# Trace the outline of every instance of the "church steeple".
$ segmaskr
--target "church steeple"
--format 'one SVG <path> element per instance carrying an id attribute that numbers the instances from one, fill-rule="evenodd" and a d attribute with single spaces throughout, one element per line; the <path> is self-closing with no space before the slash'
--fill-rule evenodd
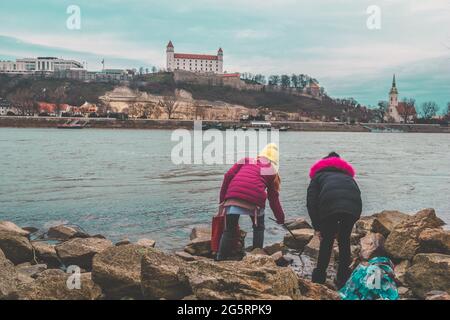
<path id="1" fill-rule="evenodd" d="M 394 73 L 393 78 L 392 87 L 390 91 L 390 94 L 398 94 L 398 91 L 396 85 L 396 80 L 395 75 Z"/>

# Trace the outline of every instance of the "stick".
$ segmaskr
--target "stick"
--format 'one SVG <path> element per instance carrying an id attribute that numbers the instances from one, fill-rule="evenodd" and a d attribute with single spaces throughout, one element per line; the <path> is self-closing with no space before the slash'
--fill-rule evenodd
<path id="1" fill-rule="evenodd" d="M 295 240 L 297 240 L 295 236 L 292 232 L 287 226 L 286 224 L 282 224 L 282 225 L 284 228 L 285 229 L 289 232 L 294 239 Z M 275 222 L 278 222 L 274 219 L 269 217 L 269 219 Z"/>

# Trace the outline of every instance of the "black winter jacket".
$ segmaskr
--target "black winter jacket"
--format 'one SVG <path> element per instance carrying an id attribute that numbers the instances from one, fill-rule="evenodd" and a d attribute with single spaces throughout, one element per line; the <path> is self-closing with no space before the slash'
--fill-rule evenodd
<path id="1" fill-rule="evenodd" d="M 319 230 L 321 221 L 335 214 L 346 213 L 353 215 L 356 220 L 360 218 L 362 210 L 361 192 L 356 182 L 353 177 L 354 173 L 353 168 L 346 162 L 342 165 L 332 166 L 320 165 L 320 161 L 315 165 L 319 164 L 315 171 L 313 166 L 310 174 L 311 180 L 307 194 L 307 208 L 314 229 Z M 336 161 L 345 161 L 338 158 L 331 158 L 335 160 L 327 163 L 336 164 Z"/>

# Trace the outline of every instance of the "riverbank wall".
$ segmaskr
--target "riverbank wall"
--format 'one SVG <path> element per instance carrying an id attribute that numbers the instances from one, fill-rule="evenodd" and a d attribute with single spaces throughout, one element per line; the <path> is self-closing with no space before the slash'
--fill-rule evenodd
<path id="1" fill-rule="evenodd" d="M 71 119 L 76 119 L 87 122 L 89 128 L 108 129 L 176 129 L 181 128 L 192 130 L 194 126 L 194 120 L 168 120 L 138 119 L 120 120 L 108 118 L 68 118 L 46 117 L 28 117 L 4 116 L 0 118 L 0 127 L 31 128 L 55 128 Z M 450 127 L 435 125 L 403 124 L 350 124 L 334 122 L 302 122 L 280 121 L 271 121 L 274 128 L 289 127 L 290 131 L 358 132 L 398 132 L 421 133 L 450 133 Z M 221 122 L 226 127 L 230 127 L 235 126 L 239 127 L 245 125 L 245 123 L 234 121 L 202 121 L 203 124 L 213 125 Z"/>

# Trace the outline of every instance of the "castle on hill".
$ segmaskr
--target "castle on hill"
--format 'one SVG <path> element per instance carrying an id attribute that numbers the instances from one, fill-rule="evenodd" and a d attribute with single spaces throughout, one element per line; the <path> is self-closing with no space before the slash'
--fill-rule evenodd
<path id="1" fill-rule="evenodd" d="M 216 55 L 197 54 L 185 53 L 175 53 L 174 46 L 170 40 L 166 48 L 166 69 L 169 71 L 181 70 L 200 73 L 206 73 L 223 74 L 223 51 L 220 47 Z"/>

